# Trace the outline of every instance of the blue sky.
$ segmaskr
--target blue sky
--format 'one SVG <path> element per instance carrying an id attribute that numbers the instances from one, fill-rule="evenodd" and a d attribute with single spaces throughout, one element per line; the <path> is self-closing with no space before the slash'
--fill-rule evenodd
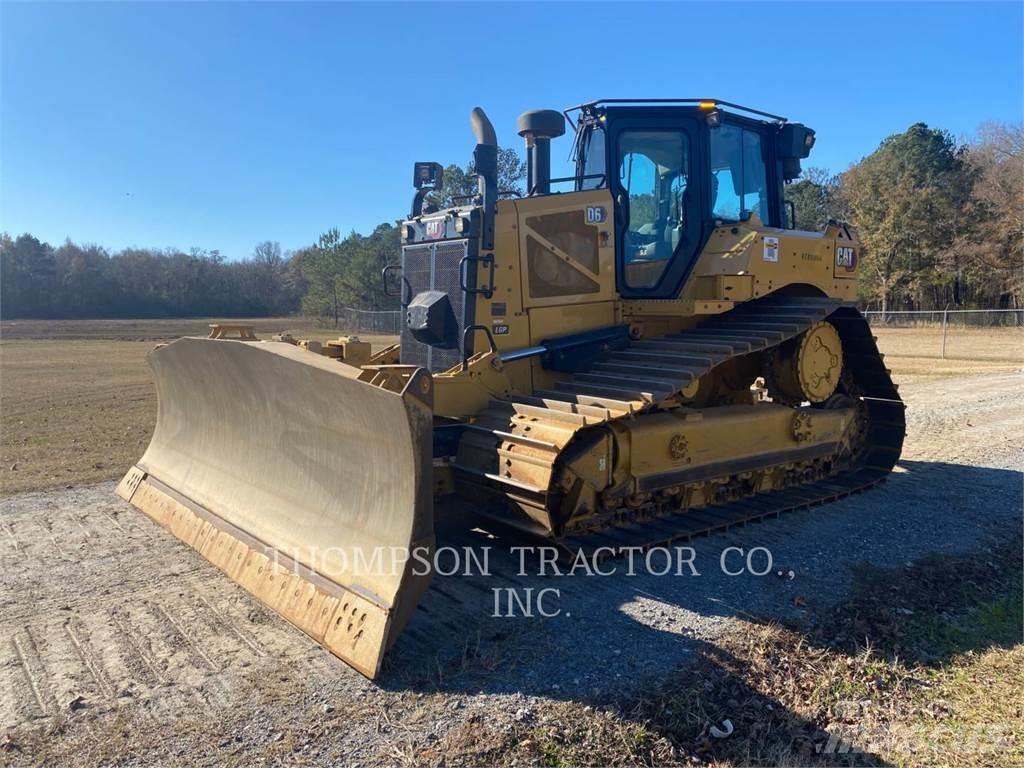
<path id="1" fill-rule="evenodd" d="M 0 6 L 0 230 L 108 246 L 218 248 L 231 259 L 249 255 L 257 242 L 272 238 L 290 250 L 312 242 L 327 227 L 368 231 L 377 223 L 400 218 L 408 211 L 413 161 L 466 162 L 473 146 L 467 113 L 477 103 L 489 112 L 502 145 L 520 147 L 514 119 L 524 109 L 562 107 L 598 97 L 713 96 L 782 114 L 816 128 L 818 139 L 810 164 L 839 171 L 873 150 L 882 138 L 920 120 L 966 137 L 983 121 L 1022 119 L 1022 4 L 827 3 L 771 4 L 427 4 L 11 4 Z M 568 136 L 553 146 L 556 164 L 569 152 Z"/>

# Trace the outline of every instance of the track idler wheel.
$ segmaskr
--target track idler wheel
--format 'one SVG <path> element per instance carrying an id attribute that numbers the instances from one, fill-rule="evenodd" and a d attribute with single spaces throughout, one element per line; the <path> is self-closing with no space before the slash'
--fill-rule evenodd
<path id="1" fill-rule="evenodd" d="M 824 321 L 815 324 L 806 331 L 770 351 L 765 378 L 769 393 L 773 400 L 786 404 L 795 405 L 802 402 L 821 403 L 829 399 L 836 391 L 843 368 L 843 354 L 841 341 L 838 332 L 831 323 Z"/>

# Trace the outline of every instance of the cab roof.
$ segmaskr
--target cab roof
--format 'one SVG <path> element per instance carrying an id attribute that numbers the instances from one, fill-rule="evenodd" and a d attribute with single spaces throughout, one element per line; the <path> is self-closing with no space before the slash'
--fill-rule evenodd
<path id="1" fill-rule="evenodd" d="M 563 113 L 571 125 L 576 126 L 570 115 L 574 112 L 585 114 L 591 113 L 607 106 L 619 107 L 628 106 L 687 106 L 710 110 L 720 108 L 762 118 L 779 123 L 786 123 L 787 119 L 781 116 L 722 100 L 710 98 L 657 98 L 649 99 L 639 98 L 633 99 L 618 98 L 614 99 L 600 99 L 583 103 L 565 109 Z"/>

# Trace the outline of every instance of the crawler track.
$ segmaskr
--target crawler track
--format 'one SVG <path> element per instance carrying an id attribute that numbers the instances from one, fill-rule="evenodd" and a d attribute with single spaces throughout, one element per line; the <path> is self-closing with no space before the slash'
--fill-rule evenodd
<path id="1" fill-rule="evenodd" d="M 900 455 L 905 432 L 904 408 L 864 318 L 856 309 L 832 299 L 772 296 L 747 304 L 679 334 L 631 342 L 625 349 L 609 352 L 586 371 L 534 396 L 494 402 L 482 415 L 454 466 L 465 484 L 486 496 L 500 494 L 537 515 L 548 513 L 557 501 L 552 485 L 559 456 L 580 430 L 618 419 L 632 418 L 648 412 L 678 407 L 678 392 L 733 358 L 769 350 L 825 319 L 837 328 L 843 343 L 847 392 L 863 404 L 866 423 L 863 446 L 854 464 L 810 483 L 717 504 L 681 509 L 620 509 L 613 516 L 615 523 L 599 530 L 564 533 L 557 541 L 571 552 L 612 555 L 626 547 L 653 546 L 700 535 L 789 511 L 825 503 L 875 486 L 885 478 Z"/>

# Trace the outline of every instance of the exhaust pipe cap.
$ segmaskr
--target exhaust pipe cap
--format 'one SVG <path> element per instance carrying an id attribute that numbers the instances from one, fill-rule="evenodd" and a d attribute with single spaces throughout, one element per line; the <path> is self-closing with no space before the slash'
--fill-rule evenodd
<path id="1" fill-rule="evenodd" d="M 492 146 L 497 146 L 496 134 L 492 124 L 483 109 L 479 107 L 474 107 L 470 115 L 470 123 L 473 132 L 479 145 Z"/>
<path id="2" fill-rule="evenodd" d="M 562 113 L 555 110 L 534 110 L 523 113 L 517 120 L 517 130 L 519 136 L 527 138 L 545 138 L 550 139 L 562 136 L 565 132 L 565 119 Z"/>

